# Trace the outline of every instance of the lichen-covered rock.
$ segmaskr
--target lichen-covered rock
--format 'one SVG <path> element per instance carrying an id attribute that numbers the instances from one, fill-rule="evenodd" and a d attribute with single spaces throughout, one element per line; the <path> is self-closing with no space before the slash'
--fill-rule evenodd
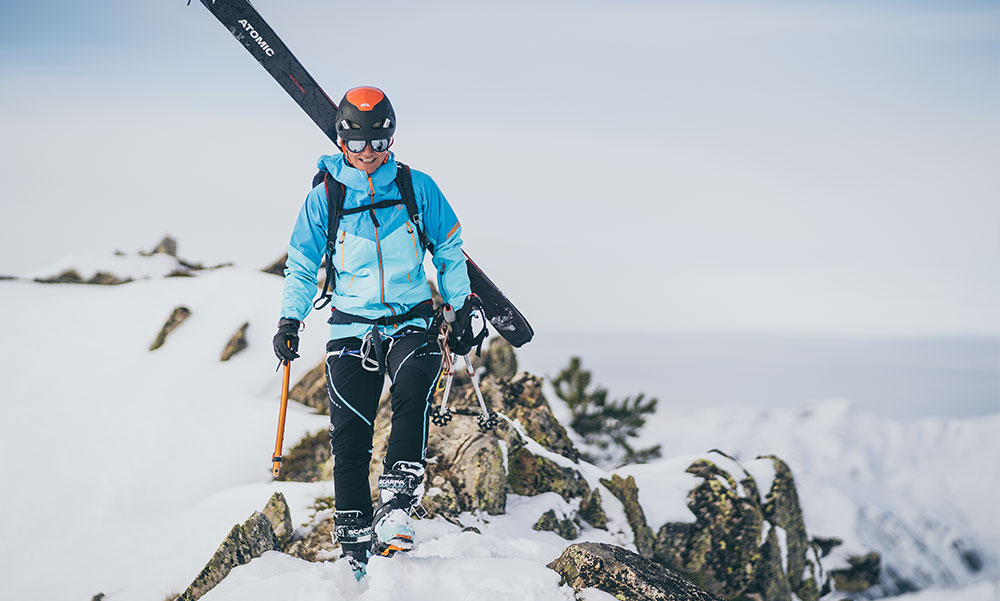
<path id="1" fill-rule="evenodd" d="M 299 402 L 313 408 L 322 413 L 329 413 L 329 394 L 327 388 L 325 372 L 325 360 L 320 362 L 312 368 L 295 383 L 289 392 L 289 399 Z"/>
<path id="2" fill-rule="evenodd" d="M 152 351 L 162 347 L 166 340 L 168 335 L 172 332 L 186 319 L 190 316 L 191 312 L 187 307 L 179 306 L 174 308 L 171 314 L 167 319 L 148 350 Z"/>
<path id="3" fill-rule="evenodd" d="M 562 581 L 579 591 L 585 588 L 597 588 L 614 596 L 618 599 L 660 601 L 721 601 L 720 599 L 659 564 L 617 546 L 599 543 L 579 543 L 571 545 L 564 550 L 560 557 L 547 566 L 562 575 Z"/>
<path id="4" fill-rule="evenodd" d="M 790 469 L 785 462 L 772 454 L 760 458 L 772 460 L 775 470 L 775 478 L 762 507 L 765 517 L 771 524 L 784 530 L 786 539 L 786 569 L 791 589 L 803 601 L 818 601 L 823 589 L 823 575 L 818 560 L 815 549 L 811 545 L 807 534 L 795 483 Z"/>
<path id="5" fill-rule="evenodd" d="M 318 562 L 327 561 L 335 557 L 337 545 L 334 541 L 333 533 L 334 529 L 334 497 L 318 497 L 312 506 L 313 514 L 305 534 L 286 547 L 285 552 L 290 555 L 307 561 Z"/>
<path id="6" fill-rule="evenodd" d="M 640 555 L 645 558 L 653 558 L 655 539 L 651 530 L 646 521 L 646 517 L 638 500 L 638 488 L 632 475 L 625 479 L 615 473 L 610 480 L 601 478 L 601 483 L 622 502 L 628 521 L 634 533 L 634 543 Z"/>
<path id="7" fill-rule="evenodd" d="M 789 580 L 784 572 L 782 550 L 777 534 L 778 529 L 772 528 L 768 531 L 766 539 L 760 549 L 760 559 L 755 565 L 753 582 L 742 592 L 741 598 L 752 599 L 759 599 L 763 601 L 792 601 L 792 596 Z"/>
<path id="8" fill-rule="evenodd" d="M 680 571 L 706 589 L 722 597 L 735 598 L 753 582 L 757 565 L 761 559 L 760 549 L 763 519 L 758 498 L 744 496 L 733 476 L 708 459 L 698 459 L 686 471 L 702 478 L 703 482 L 690 492 L 688 505 L 696 519 L 695 523 L 665 524 L 657 535 L 655 557 L 666 566 Z"/>
<path id="9" fill-rule="evenodd" d="M 221 355 L 221 361 L 227 361 L 241 351 L 246 349 L 248 345 L 246 335 L 249 323 L 245 322 L 233 335 L 227 343 Z"/>
<path id="10" fill-rule="evenodd" d="M 875 551 L 862 556 L 849 556 L 847 560 L 850 567 L 831 570 L 830 573 L 836 586 L 836 590 L 842 592 L 858 592 L 879 584 L 880 580 L 880 555 Z"/>
<path id="11" fill-rule="evenodd" d="M 177 256 L 177 243 L 175 239 L 169 236 L 165 236 L 156 246 L 153 250 L 148 253 L 142 253 L 149 255 L 160 253 L 175 257 Z"/>
<path id="12" fill-rule="evenodd" d="M 44 278 L 35 278 L 34 282 L 43 283 L 86 283 L 77 270 L 73 269 L 67 269 L 55 276 Z"/>
<path id="13" fill-rule="evenodd" d="M 497 379 L 509 379 L 514 377 L 517 372 L 517 359 L 512 345 L 501 337 L 495 337 L 490 342 L 486 350 L 483 355 L 481 364 L 484 369 L 486 374 L 490 375 Z"/>
<path id="14" fill-rule="evenodd" d="M 329 431 L 326 429 L 304 436 L 289 452 L 283 453 L 280 473 L 277 480 L 283 481 L 314 482 L 332 480 L 332 466 L 333 462 L 330 451 Z"/>
<path id="15" fill-rule="evenodd" d="M 288 257 L 287 253 L 286 253 L 274 262 L 261 270 L 266 273 L 284 277 L 284 271 Z"/>
<path id="16" fill-rule="evenodd" d="M 593 527 L 607 530 L 607 525 L 608 519 L 603 509 L 599 487 L 591 491 L 590 496 L 585 496 L 581 501 L 578 513 L 579 517 Z"/>
<path id="17" fill-rule="evenodd" d="M 224 579 L 234 567 L 244 564 L 270 550 L 281 550 L 283 546 L 282 540 L 287 541 L 292 530 L 291 519 L 283 495 L 275 492 L 265 509 L 265 513 L 255 512 L 242 524 L 235 525 L 212 558 L 184 593 L 178 597 L 176 601 L 194 601 L 202 596 Z"/>
<path id="18" fill-rule="evenodd" d="M 525 372 L 521 372 L 510 378 L 502 378 L 486 377 L 483 383 L 483 394 L 488 397 L 493 408 L 500 410 L 509 418 L 519 422 L 527 435 L 549 450 L 569 458 L 575 462 L 579 460 L 580 454 L 571 441 L 565 429 L 554 416 L 549 405 L 542 392 L 542 379 Z M 466 396 L 468 404 L 475 403 L 471 386 L 467 389 Z"/>
<path id="19" fill-rule="evenodd" d="M 583 476 L 575 469 L 560 466 L 550 459 L 531 453 L 517 438 L 508 452 L 508 468 L 507 481 L 512 493 L 527 496 L 532 496 L 546 492 L 556 492 L 567 500 L 588 495 L 590 490 Z"/>
<path id="20" fill-rule="evenodd" d="M 130 282 L 132 278 L 119 278 L 113 274 L 103 271 L 98 271 L 85 283 L 95 285 L 118 285 Z"/>
<path id="21" fill-rule="evenodd" d="M 573 520 L 565 517 L 561 519 L 557 516 L 554 510 L 550 509 L 541 516 L 533 526 L 533 529 L 539 531 L 549 531 L 554 532 L 563 538 L 569 540 L 575 540 L 579 535 L 579 529 Z"/>
<path id="22" fill-rule="evenodd" d="M 481 433 L 475 420 L 470 416 L 457 414 L 451 423 L 443 428 L 430 424 L 426 457 L 425 488 L 428 492 L 422 503 L 429 515 L 442 515 L 453 517 L 464 511 L 481 511 L 494 515 L 503 513 L 506 506 L 506 473 L 504 467 L 504 455 L 500 445 L 501 438 L 510 434 L 506 423 L 501 423 L 496 432 Z M 384 458 L 391 427 L 391 408 L 390 396 L 388 391 L 381 400 L 375 423 L 375 434 L 373 438 L 373 458 Z M 380 461 L 372 461 L 369 477 L 373 496 L 377 495 L 377 479 L 384 469 Z"/>

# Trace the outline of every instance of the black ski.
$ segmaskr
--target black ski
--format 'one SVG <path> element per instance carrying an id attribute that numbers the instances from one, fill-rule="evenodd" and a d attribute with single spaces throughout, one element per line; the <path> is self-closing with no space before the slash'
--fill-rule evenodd
<path id="1" fill-rule="evenodd" d="M 334 121 L 337 108 L 335 104 L 247 0 L 201 0 L 202 4 L 222 23 L 329 138 L 336 144 Z M 466 254 L 471 290 L 482 299 L 484 313 L 497 332 L 515 347 L 519 347 L 533 339 L 533 329 L 521 313 Z"/>

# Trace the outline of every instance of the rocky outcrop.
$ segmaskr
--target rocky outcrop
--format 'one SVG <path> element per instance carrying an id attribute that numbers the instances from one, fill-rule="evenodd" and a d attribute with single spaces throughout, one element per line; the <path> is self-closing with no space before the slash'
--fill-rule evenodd
<path id="1" fill-rule="evenodd" d="M 621 501 L 629 524 L 634 532 L 634 543 L 640 555 L 645 558 L 654 558 L 654 536 L 646 521 L 644 513 L 638 499 L 638 488 L 632 475 L 625 480 L 616 474 L 610 480 L 602 478 L 601 483 Z"/>
<path id="2" fill-rule="evenodd" d="M 161 347 L 165 342 L 168 335 L 172 332 L 186 319 L 190 316 L 191 312 L 187 307 L 179 306 L 174 308 L 171 314 L 167 319 L 148 350 L 152 351 Z"/>
<path id="3" fill-rule="evenodd" d="M 517 373 L 517 359 L 512 345 L 501 337 L 495 337 L 490 342 L 482 357 L 480 365 L 484 371 L 484 375 L 489 375 L 497 379 L 509 379 L 514 377 Z"/>
<path id="4" fill-rule="evenodd" d="M 282 455 L 281 469 L 279 476 L 276 480 L 305 482 L 328 481 L 332 480 L 333 462 L 330 451 L 330 441 L 328 429 L 324 429 L 312 434 L 307 435 L 302 439 L 289 451 Z"/>
<path id="5" fill-rule="evenodd" d="M 232 336 L 226 345 L 222 353 L 220 360 L 224 362 L 228 360 L 238 353 L 246 349 L 248 345 L 246 335 L 247 330 L 249 327 L 249 322 L 245 322 Z"/>
<path id="6" fill-rule="evenodd" d="M 266 273 L 283 277 L 284 277 L 284 271 L 288 257 L 287 253 L 274 262 L 260 270 Z"/>
<path id="7" fill-rule="evenodd" d="M 568 546 L 561 556 L 547 566 L 561 574 L 562 581 L 579 591 L 585 588 L 597 588 L 620 599 L 639 599 L 653 601 L 721 601 L 721 599 L 702 589 L 678 574 L 657 563 L 617 546 L 598 543 L 581 543 Z"/>
<path id="8" fill-rule="evenodd" d="M 526 372 L 521 372 L 510 378 L 488 376 L 484 379 L 482 387 L 484 395 L 494 408 L 500 409 L 509 419 L 518 421 L 527 435 L 549 450 L 569 458 L 575 462 L 579 460 L 580 454 L 571 441 L 565 429 L 554 416 L 548 403 L 542 392 L 542 379 Z M 465 393 L 466 403 L 475 404 L 474 390 L 473 392 L 470 385 Z"/>
<path id="9" fill-rule="evenodd" d="M 590 489 L 582 475 L 575 469 L 560 466 L 550 459 L 530 452 L 517 437 L 508 453 L 509 472 L 507 481 L 513 493 L 528 496 L 532 496 L 546 492 L 556 492 L 566 500 L 589 495 Z"/>
<path id="10" fill-rule="evenodd" d="M 262 512 L 255 512 L 242 524 L 235 525 L 214 555 L 187 589 L 178 597 L 176 601 L 194 601 L 202 596 L 224 579 L 234 567 L 244 564 L 270 550 L 282 550 L 291 539 L 293 528 L 289 510 L 282 493 L 275 493 Z"/>
<path id="11" fill-rule="evenodd" d="M 579 530 L 574 520 L 570 517 L 558 517 L 555 511 L 550 509 L 541 516 L 533 526 L 533 529 L 539 531 L 551 531 L 568 540 L 575 540 L 579 535 Z"/>
<path id="12" fill-rule="evenodd" d="M 849 556 L 847 559 L 849 567 L 831 570 L 831 575 L 838 591 L 845 592 L 858 592 L 879 584 L 880 580 L 881 562 L 879 553 L 872 552 L 862 556 Z"/>
<path id="13" fill-rule="evenodd" d="M 83 278 L 77 270 L 73 269 L 67 269 L 54 276 L 46 278 L 35 278 L 34 281 L 39 283 L 56 284 L 65 284 L 63 283 L 78 284 L 107 285 L 117 285 L 131 282 L 132 278 L 119 278 L 113 274 L 103 271 L 96 272 L 93 276 L 88 279 Z"/>
<path id="14" fill-rule="evenodd" d="M 763 501 L 754 478 L 742 468 L 739 481 L 713 461 L 706 459 L 696 460 L 687 470 L 703 480 L 690 494 L 688 506 L 696 518 L 694 523 L 667 523 L 660 528 L 654 545 L 654 558 L 668 567 L 679 571 L 708 590 L 722 597 L 790 601 L 793 594 L 803 601 L 816 601 L 829 590 L 829 578 L 822 572 L 818 547 L 811 544 L 807 536 L 792 475 L 786 464 L 774 456 L 766 458 L 774 462 L 775 478 Z M 719 456 L 732 461 L 730 457 L 718 451 Z"/>
<path id="15" fill-rule="evenodd" d="M 608 519 L 603 509 L 600 490 L 595 488 L 590 494 L 582 499 L 580 504 L 578 514 L 580 518 L 590 525 L 595 528 L 607 530 Z"/>
<path id="16" fill-rule="evenodd" d="M 325 373 L 325 360 L 320 362 L 308 371 L 295 383 L 289 392 L 289 399 L 306 405 L 315 409 L 319 412 L 327 413 L 329 409 L 329 401 Z"/>

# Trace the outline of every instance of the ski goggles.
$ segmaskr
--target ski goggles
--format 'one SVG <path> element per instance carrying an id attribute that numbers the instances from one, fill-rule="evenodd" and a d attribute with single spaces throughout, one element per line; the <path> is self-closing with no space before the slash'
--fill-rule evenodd
<path id="1" fill-rule="evenodd" d="M 366 146 L 370 144 L 373 151 L 376 152 L 383 152 L 389 149 L 390 143 L 390 139 L 377 139 L 373 140 L 346 140 L 346 146 L 349 151 L 353 153 L 359 153 L 363 152 Z"/>

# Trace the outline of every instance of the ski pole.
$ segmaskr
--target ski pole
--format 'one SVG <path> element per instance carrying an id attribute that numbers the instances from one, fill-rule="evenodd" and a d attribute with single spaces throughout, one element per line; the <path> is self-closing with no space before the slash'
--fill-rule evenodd
<path id="1" fill-rule="evenodd" d="M 282 459 L 281 455 L 282 449 L 288 398 L 290 375 L 290 361 L 285 360 L 282 386 L 280 410 L 278 424 L 277 435 L 274 452 L 272 456 L 272 473 L 275 478 L 279 477 Z"/>

